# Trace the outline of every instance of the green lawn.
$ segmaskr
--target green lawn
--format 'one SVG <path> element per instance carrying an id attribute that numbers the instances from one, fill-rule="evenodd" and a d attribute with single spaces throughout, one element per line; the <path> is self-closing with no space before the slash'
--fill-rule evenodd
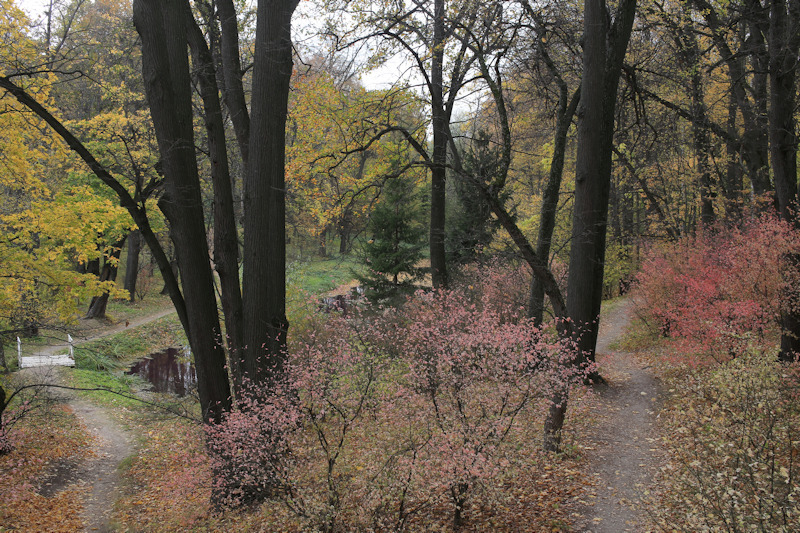
<path id="1" fill-rule="evenodd" d="M 289 264 L 287 268 L 287 288 L 288 295 L 291 299 L 297 293 L 303 293 L 313 295 L 317 295 L 332 291 L 341 286 L 350 283 L 354 278 L 354 272 L 359 272 L 364 268 L 357 257 L 352 255 L 346 256 L 332 255 L 327 258 L 310 261 L 296 261 Z"/>

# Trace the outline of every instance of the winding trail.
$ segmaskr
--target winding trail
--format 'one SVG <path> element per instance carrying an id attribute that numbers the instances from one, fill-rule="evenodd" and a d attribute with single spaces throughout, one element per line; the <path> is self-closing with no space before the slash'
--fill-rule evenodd
<path id="1" fill-rule="evenodd" d="M 68 389 L 54 388 L 53 398 L 60 403 L 68 404 L 93 438 L 91 454 L 88 458 L 62 460 L 52 465 L 41 480 L 37 492 L 42 496 L 51 497 L 70 487 L 78 487 L 86 489 L 82 500 L 82 516 L 85 531 L 112 532 L 110 523 L 114 504 L 117 499 L 120 480 L 118 468 L 120 463 L 134 452 L 133 436 L 103 408 L 84 400 Z M 65 382 L 66 367 L 31 367 L 20 371 L 27 381 L 62 386 Z"/>
<path id="2" fill-rule="evenodd" d="M 119 333 L 128 329 L 133 329 L 137 327 L 154 321 L 169 315 L 176 313 L 175 309 L 170 307 L 135 319 L 124 322 L 120 322 L 111 326 L 105 325 L 100 325 L 96 328 L 85 331 L 83 335 L 77 335 L 73 342 L 73 346 L 79 346 L 83 344 Z M 47 346 L 37 349 L 33 355 L 53 355 L 65 351 L 69 346 L 67 339 L 61 339 Z"/>
<path id="3" fill-rule="evenodd" d="M 585 533 L 600 533 L 647 532 L 647 513 L 641 499 L 651 490 L 653 476 L 660 463 L 658 455 L 658 430 L 656 426 L 657 412 L 660 406 L 660 384 L 645 365 L 630 353 L 612 350 L 611 345 L 621 337 L 630 320 L 634 304 L 627 298 L 602 319 L 597 347 L 597 360 L 607 384 L 597 389 L 597 428 L 585 446 L 589 457 L 588 471 L 592 477 L 594 493 L 589 496 L 589 502 L 580 509 L 582 517 L 575 522 L 575 530 Z"/>
<path id="4" fill-rule="evenodd" d="M 58 401 L 68 404 L 93 438 L 92 456 L 80 461 L 63 461 L 53 465 L 42 480 L 38 491 L 42 496 L 51 497 L 69 487 L 79 486 L 86 488 L 83 504 L 82 516 L 84 524 L 84 531 L 95 532 L 113 532 L 112 515 L 114 504 L 118 498 L 120 485 L 119 464 L 134 452 L 134 436 L 112 417 L 109 410 L 78 397 L 74 392 L 63 389 L 55 389 Z M 154 321 L 176 311 L 168 309 L 125 323 L 98 329 L 86 336 L 76 340 L 75 345 L 101 338 Z M 56 385 L 65 385 L 65 374 L 71 370 L 61 367 L 35 367 L 19 371 L 29 380 Z M 66 345 L 52 345 L 37 352 L 38 355 L 51 355 L 64 349 Z"/>
<path id="5" fill-rule="evenodd" d="M 120 485 L 119 464 L 134 452 L 133 436 L 116 421 L 103 409 L 70 395 L 64 398 L 92 436 L 94 440 L 91 457 L 79 462 L 67 461 L 57 464 L 50 474 L 44 481 L 39 493 L 44 496 L 50 497 L 69 487 L 78 486 L 86 488 L 83 500 L 82 518 L 85 526 L 84 531 L 114 532 L 110 522 L 114 504 L 120 495 L 118 491 Z"/>

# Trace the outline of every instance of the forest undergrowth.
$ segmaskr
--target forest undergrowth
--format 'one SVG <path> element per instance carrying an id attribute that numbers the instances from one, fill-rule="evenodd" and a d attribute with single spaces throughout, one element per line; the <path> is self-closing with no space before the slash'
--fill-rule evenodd
<path id="1" fill-rule="evenodd" d="M 118 519 L 125 528 L 147 531 L 195 529 L 224 531 L 234 526 L 241 531 L 515 531 L 568 531 L 571 511 L 582 492 L 580 443 L 576 439 L 577 422 L 565 438 L 565 453 L 557 458 L 540 452 L 543 417 L 554 386 L 574 387 L 573 419 L 585 421 L 587 403 L 579 372 L 564 376 L 560 359 L 570 353 L 549 331 L 531 327 L 517 311 L 503 306 L 497 296 L 512 287 L 525 288 L 498 266 L 464 281 L 465 290 L 436 294 L 418 294 L 401 309 L 344 317 L 335 314 L 316 314 L 297 324 L 292 341 L 292 388 L 300 393 L 296 405 L 253 394 L 249 408 L 234 413 L 211 434 L 211 454 L 199 444 L 203 439 L 196 426 L 171 423 L 155 426 L 127 471 L 132 490 L 121 503 Z M 208 502 L 221 483 L 225 493 L 237 495 L 223 511 Z M 259 494 L 277 486 L 281 489 L 265 502 Z"/>
<path id="2" fill-rule="evenodd" d="M 293 403 L 253 394 L 251 408 L 235 412 L 210 434 L 191 421 L 128 415 L 128 427 L 140 437 L 136 453 L 123 465 L 124 492 L 115 509 L 114 522 L 120 530 L 151 531 L 430 531 L 570 531 L 588 482 L 584 438 L 594 430 L 596 398 L 581 385 L 583 370 L 564 376 L 561 358 L 571 350 L 548 329 L 532 328 L 517 308 L 500 305 L 521 296 L 524 272 L 497 265 L 468 272 L 457 291 L 418 294 L 402 308 L 362 314 L 314 313 L 293 323 L 291 388 L 299 393 Z M 651 363 L 668 393 L 659 416 L 663 462 L 655 492 L 646 500 L 653 529 L 674 531 L 791 531 L 800 518 L 797 456 L 800 450 L 800 369 L 797 363 L 779 363 L 776 355 L 786 278 L 780 271 L 780 258 L 799 243 L 775 221 L 762 220 L 734 229 L 724 229 L 647 252 L 634 294 L 636 320 L 619 348 Z M 81 493 L 75 488 L 48 499 L 34 493 L 45 469 L 64 454 L 87 454 L 87 436 L 64 410 L 60 417 L 30 418 L 14 432 L 15 451 L 2 457 L 3 523 L 21 529 L 54 530 L 36 524 L 72 525 L 79 512 L 55 520 L 56 509 L 80 509 Z M 543 415 L 553 389 L 565 386 L 571 389 L 570 415 L 560 456 L 540 453 Z M 221 485 L 232 500 L 210 504 Z M 42 445 L 53 440 L 66 443 L 56 448 Z"/>
<path id="3" fill-rule="evenodd" d="M 799 303 L 785 297 L 798 282 L 781 269 L 782 259 L 800 247 L 796 232 L 776 219 L 762 218 L 736 228 L 715 228 L 672 245 L 650 250 L 642 266 L 636 297 L 638 318 L 625 343 L 625 349 L 638 352 L 657 368 L 669 393 L 660 417 L 667 463 L 661 467 L 659 494 L 652 499 L 651 518 L 663 531 L 795 531 L 800 519 L 800 471 L 797 459 L 800 454 L 800 364 L 778 361 L 781 314 Z"/>
<path id="4" fill-rule="evenodd" d="M 62 405 L 52 405 L 47 408 L 31 412 L 13 431 L 14 450 L 0 457 L 0 531 L 74 532 L 83 529 L 81 513 L 85 487 L 75 486 L 47 495 L 48 472 L 52 472 L 61 463 L 84 460 L 91 455 L 91 437 L 69 407 Z"/>
<path id="5" fill-rule="evenodd" d="M 293 378 L 301 399 L 290 430 L 285 434 L 287 450 L 272 473 L 260 469 L 272 448 L 263 446 L 265 430 L 272 431 L 270 413 L 252 410 L 230 416 L 209 455 L 201 425 L 134 406 L 135 402 L 111 397 L 101 405 L 123 419 L 124 426 L 139 438 L 135 454 L 123 463 L 124 494 L 115 507 L 112 525 L 121 530 L 150 531 L 248 531 L 453 530 L 457 514 L 461 531 L 518 531 L 521 523 L 532 530 L 568 530 L 571 510 L 581 494 L 581 443 L 576 439 L 588 406 L 579 371 L 562 376 L 560 359 L 570 353 L 549 330 L 531 329 L 520 313 L 500 304 L 499 295 L 524 290 L 517 271 L 502 276 L 499 264 L 489 274 L 474 271 L 462 290 L 442 295 L 420 294 L 400 311 L 385 310 L 361 316 L 313 313 L 304 321 L 296 320 L 292 348 L 295 360 Z M 540 453 L 543 414 L 555 386 L 575 387 L 570 432 L 564 436 L 565 453 L 557 458 Z M 19 530 L 72 531 L 77 521 L 37 522 L 14 505 L 3 503 L 3 512 Z M 264 503 L 240 506 L 265 477 L 279 475 L 290 490 Z M 242 500 L 225 509 L 210 504 L 215 485 L 228 478 L 242 484 Z M 2 458 L 5 463 L 30 455 L 32 443 L 22 438 L 26 424 L 49 424 L 49 418 L 26 418 L 13 433 L 14 451 Z M 68 504 L 78 522 L 83 494 L 69 489 L 48 500 L 52 506 L 72 496 Z M 32 481 L 44 476 L 47 467 L 23 469 Z M 219 455 L 227 455 L 228 477 L 219 475 Z M 246 448 L 251 454 L 242 460 L 229 460 Z M 26 506 L 43 496 L 25 493 Z M 80 461 L 80 448 L 70 458 Z"/>

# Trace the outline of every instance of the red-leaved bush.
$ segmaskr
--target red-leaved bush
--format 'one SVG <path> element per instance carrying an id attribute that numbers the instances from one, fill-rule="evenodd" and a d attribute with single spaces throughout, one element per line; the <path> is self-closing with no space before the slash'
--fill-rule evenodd
<path id="1" fill-rule="evenodd" d="M 299 413 L 287 389 L 269 391 L 257 390 L 251 387 L 239 399 L 239 409 L 227 414 L 221 424 L 206 426 L 206 434 L 214 478 L 214 499 L 217 504 L 225 506 L 238 506 L 258 502 L 287 490 L 290 455 L 287 439 L 290 431 L 298 425 Z"/>
<path id="2" fill-rule="evenodd" d="M 408 360 L 409 368 L 405 383 L 407 396 L 416 400 L 411 405 L 423 405 L 425 421 L 431 428 L 428 443 L 430 450 L 423 462 L 427 471 L 436 473 L 445 483 L 453 504 L 455 522 L 459 523 L 470 490 L 476 483 L 496 477 L 504 465 L 502 447 L 518 416 L 537 398 L 552 398 L 583 375 L 571 362 L 574 357 L 573 347 L 536 327 L 530 320 L 521 317 L 521 310 L 500 306 L 493 292 L 487 290 L 479 302 L 470 301 L 469 295 L 458 291 L 441 291 L 419 295 L 403 309 L 407 326 L 398 340 Z"/>
<path id="3" fill-rule="evenodd" d="M 460 290 L 417 293 L 400 309 L 373 310 L 344 317 L 337 314 L 319 315 L 292 338 L 289 389 L 294 392 L 271 397 L 253 393 L 242 411 L 234 413 L 208 434 L 219 487 L 244 503 L 254 499 L 246 495 L 279 496 L 306 525 L 323 531 L 404 530 L 423 509 L 449 507 L 455 525 L 463 521 L 466 502 L 483 483 L 501 474 L 522 438 L 528 438 L 531 423 L 555 393 L 580 381 L 584 374 L 569 363 L 574 359 L 573 346 L 555 337 L 554 328 L 540 329 L 524 318 L 524 309 L 502 304 L 493 292 L 467 286 Z"/>
<path id="4" fill-rule="evenodd" d="M 678 243 L 652 248 L 644 259 L 638 281 L 640 315 L 664 336 L 675 339 L 681 352 L 690 355 L 693 363 L 702 361 L 695 356 L 702 355 L 721 361 L 742 353 L 749 347 L 758 346 L 764 342 L 767 334 L 779 332 L 781 312 L 792 303 L 786 298 L 800 280 L 785 268 L 785 258 L 800 252 L 800 236 L 787 224 L 773 217 L 765 216 L 737 228 L 718 228 L 685 238 Z"/>
<path id="5" fill-rule="evenodd" d="M 513 320 L 525 316 L 531 287 L 531 269 L 524 263 L 515 263 L 498 259 L 493 259 L 481 264 L 476 263 L 465 265 L 456 274 L 461 284 L 468 292 L 468 297 L 474 301 L 481 300 L 483 305 L 489 305 L 502 314 L 507 313 L 512 315 L 509 319 Z M 551 270 L 563 293 L 566 292 L 567 268 L 562 262 L 555 260 L 551 265 Z"/>

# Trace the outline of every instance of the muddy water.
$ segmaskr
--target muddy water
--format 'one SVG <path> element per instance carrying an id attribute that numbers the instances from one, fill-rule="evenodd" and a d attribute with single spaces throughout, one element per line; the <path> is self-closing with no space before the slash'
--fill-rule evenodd
<path id="1" fill-rule="evenodd" d="M 182 352 L 174 348 L 170 348 L 165 351 L 153 354 L 133 365 L 125 374 L 132 375 L 137 375 L 146 381 L 152 384 L 152 390 L 156 392 L 169 393 L 183 396 L 196 387 L 197 381 L 195 369 L 189 358 L 184 356 Z"/>

